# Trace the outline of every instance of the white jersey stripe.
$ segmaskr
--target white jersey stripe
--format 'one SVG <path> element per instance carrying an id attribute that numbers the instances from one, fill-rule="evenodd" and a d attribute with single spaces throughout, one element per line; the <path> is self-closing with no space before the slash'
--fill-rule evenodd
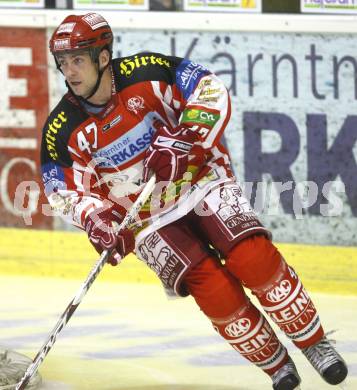
<path id="1" fill-rule="evenodd" d="M 151 81 L 151 83 L 155 96 L 157 96 L 160 100 L 163 107 L 168 120 L 171 127 L 176 127 L 178 123 L 173 110 L 170 105 L 172 101 L 172 90 L 170 86 L 168 86 L 165 92 L 165 95 L 163 96 L 160 89 L 160 83 L 157 81 Z"/>
<path id="2" fill-rule="evenodd" d="M 75 169 L 73 171 L 74 182 L 77 188 L 77 191 L 84 192 L 84 187 L 82 181 L 83 178 L 83 174 L 79 171 Z"/>
<path id="3" fill-rule="evenodd" d="M 78 157 L 81 158 L 81 157 L 77 151 L 75 149 L 68 145 L 67 147 L 68 151 L 72 153 Z"/>

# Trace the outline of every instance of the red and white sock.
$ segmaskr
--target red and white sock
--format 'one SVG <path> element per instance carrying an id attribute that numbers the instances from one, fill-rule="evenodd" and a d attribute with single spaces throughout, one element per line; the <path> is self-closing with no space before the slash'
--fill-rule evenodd
<path id="1" fill-rule="evenodd" d="M 250 303 L 239 311 L 226 318 L 210 318 L 216 331 L 231 344 L 233 348 L 241 354 L 245 358 L 263 370 L 269 375 L 271 375 L 284 365 L 288 358 L 287 350 L 280 342 L 277 338 L 273 330 L 265 318 L 254 305 Z"/>
<path id="2" fill-rule="evenodd" d="M 310 346 L 322 338 L 324 333 L 320 321 L 318 314 L 314 305 L 294 270 L 282 259 L 281 264 L 269 282 L 262 286 L 252 289 L 264 309 L 269 316 L 290 339 L 300 348 L 304 348 Z"/>

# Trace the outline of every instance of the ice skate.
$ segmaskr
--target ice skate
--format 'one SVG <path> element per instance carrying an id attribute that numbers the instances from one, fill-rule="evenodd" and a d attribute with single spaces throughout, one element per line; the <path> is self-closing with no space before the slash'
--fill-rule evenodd
<path id="1" fill-rule="evenodd" d="M 272 375 L 273 387 L 274 390 L 289 390 L 300 389 L 299 385 L 301 380 L 298 374 L 294 363 L 290 357 L 285 365 Z"/>
<path id="2" fill-rule="evenodd" d="M 342 383 L 346 378 L 348 373 L 348 369 L 346 364 L 342 357 L 338 354 L 334 347 L 332 346 L 330 341 L 324 336 L 319 342 L 312 346 L 301 350 L 312 365 L 324 380 L 328 383 L 332 385 L 336 385 Z"/>

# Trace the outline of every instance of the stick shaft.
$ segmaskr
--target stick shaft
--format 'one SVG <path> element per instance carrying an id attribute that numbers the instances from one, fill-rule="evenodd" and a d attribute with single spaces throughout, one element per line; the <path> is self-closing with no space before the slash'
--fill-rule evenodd
<path id="1" fill-rule="evenodd" d="M 16 386 L 15 390 L 21 390 L 25 389 L 32 376 L 37 372 L 38 368 L 56 341 L 57 336 L 68 322 L 93 283 L 105 265 L 110 255 L 109 251 L 106 250 L 102 252 L 100 259 L 96 263 L 81 286 L 77 293 L 59 319 L 49 336 L 26 371 L 20 382 Z M 150 195 L 155 185 L 155 177 L 151 177 L 141 193 L 136 200 L 124 218 L 117 231 L 119 231 L 130 224 L 135 218 L 139 211 Z"/>

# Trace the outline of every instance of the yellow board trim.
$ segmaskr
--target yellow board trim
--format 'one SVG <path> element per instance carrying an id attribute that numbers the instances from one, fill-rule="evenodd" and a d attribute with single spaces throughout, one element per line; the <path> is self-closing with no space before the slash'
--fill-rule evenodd
<path id="1" fill-rule="evenodd" d="M 84 280 L 94 263 L 98 259 L 98 255 L 90 244 L 84 232 L 47 231 L 23 229 L 0 228 L 0 275 L 42 276 Z M 289 264 L 293 266 L 301 278 L 308 290 L 330 293 L 357 295 L 357 247 L 320 246 L 278 243 L 277 246 Z M 160 283 L 155 274 L 133 255 L 128 255 L 118 267 L 106 266 L 99 277 L 100 280 L 123 282 Z"/>

